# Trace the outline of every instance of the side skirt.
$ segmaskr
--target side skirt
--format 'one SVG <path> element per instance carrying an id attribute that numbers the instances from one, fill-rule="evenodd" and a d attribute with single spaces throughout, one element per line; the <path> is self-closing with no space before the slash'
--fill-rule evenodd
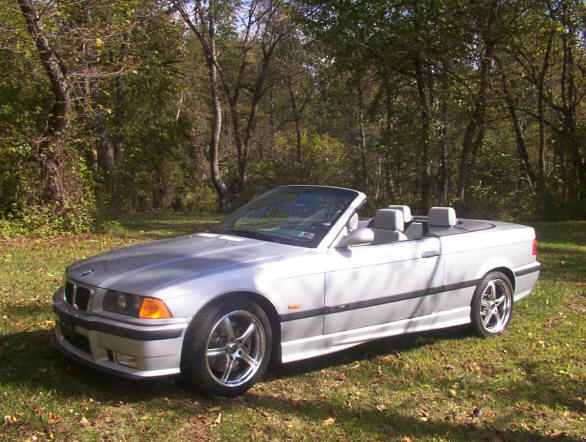
<path id="1" fill-rule="evenodd" d="M 282 362 L 286 363 L 315 357 L 349 348 L 373 340 L 402 334 L 427 331 L 461 325 L 470 323 L 470 306 L 450 310 L 388 323 L 375 325 L 358 329 L 317 336 L 285 342 L 281 344 L 282 356 Z"/>

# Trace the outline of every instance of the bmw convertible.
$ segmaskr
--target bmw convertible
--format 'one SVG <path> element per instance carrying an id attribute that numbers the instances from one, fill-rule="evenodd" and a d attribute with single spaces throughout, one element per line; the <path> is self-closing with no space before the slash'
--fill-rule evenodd
<path id="1" fill-rule="evenodd" d="M 359 219 L 358 211 L 367 198 L 359 191 L 334 187 L 293 185 L 277 187 L 248 203 L 214 228 L 200 233 L 122 248 L 82 260 L 67 267 L 64 284 L 54 295 L 54 308 L 57 318 L 54 334 L 55 344 L 65 355 L 91 367 L 122 376 L 136 378 L 180 375 L 188 386 L 202 393 L 230 396 L 244 393 L 261 377 L 271 359 L 286 363 L 322 355 L 388 336 L 469 324 L 479 336 L 490 337 L 504 332 L 511 319 L 515 303 L 529 295 L 539 275 L 534 228 L 510 223 L 457 218 L 453 207 L 432 207 L 425 216 L 412 216 L 409 206 L 393 205 L 379 209 L 372 219 Z"/>

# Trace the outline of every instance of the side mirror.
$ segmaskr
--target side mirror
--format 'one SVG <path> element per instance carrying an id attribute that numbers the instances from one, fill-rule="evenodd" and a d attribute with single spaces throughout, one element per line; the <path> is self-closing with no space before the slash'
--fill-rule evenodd
<path id="1" fill-rule="evenodd" d="M 360 228 L 353 231 L 349 234 L 340 240 L 336 246 L 336 248 L 341 248 L 372 243 L 374 240 L 374 233 L 372 229 L 366 228 Z"/>

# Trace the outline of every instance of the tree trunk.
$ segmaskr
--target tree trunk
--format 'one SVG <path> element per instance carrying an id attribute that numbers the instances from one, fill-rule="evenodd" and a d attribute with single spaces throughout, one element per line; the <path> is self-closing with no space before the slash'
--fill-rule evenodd
<path id="1" fill-rule="evenodd" d="M 491 0 L 489 7 L 488 15 L 486 18 L 486 24 L 481 31 L 481 37 L 484 44 L 484 50 L 480 62 L 479 88 L 471 118 L 466 128 L 464 136 L 459 170 L 458 189 L 459 204 L 465 215 L 468 198 L 468 188 L 470 184 L 470 178 L 475 162 L 476 157 L 484 141 L 485 127 L 485 119 L 487 104 L 487 95 L 496 40 L 493 27 L 496 19 L 496 13 L 497 1 Z"/>
<path id="2" fill-rule="evenodd" d="M 439 143 L 440 158 L 439 181 L 439 193 L 440 205 L 445 205 L 448 199 L 449 185 L 449 172 L 448 168 L 449 166 L 448 161 L 449 157 L 448 144 L 448 114 L 447 103 L 443 102 L 441 110 L 441 123 L 442 127 L 440 132 Z"/>
<path id="3" fill-rule="evenodd" d="M 54 98 L 52 111 L 45 130 L 43 131 L 39 145 L 39 162 L 41 173 L 42 197 L 50 201 L 57 202 L 63 204 L 67 198 L 62 180 L 65 172 L 63 168 L 64 147 L 63 138 L 69 124 L 71 111 L 70 86 L 67 71 L 59 55 L 49 42 L 37 12 L 37 3 L 33 0 L 17 0 L 29 32 L 34 41 L 46 73 L 49 78 Z"/>
<path id="4" fill-rule="evenodd" d="M 212 123 L 210 145 L 209 144 L 210 171 L 213 185 L 218 195 L 218 208 L 220 212 L 226 211 L 227 193 L 227 188 L 221 176 L 219 164 L 219 154 L 218 154 L 222 123 L 222 119 L 221 104 L 219 96 L 217 73 L 217 69 L 215 61 L 216 54 L 214 34 L 215 30 L 211 23 L 210 26 L 210 40 L 211 60 L 208 60 L 208 72 L 210 81 L 210 85 L 212 108 Z"/>
<path id="5" fill-rule="evenodd" d="M 537 83 L 537 102 L 539 134 L 538 161 L 538 188 L 541 194 L 542 193 L 546 192 L 545 175 L 545 132 L 544 101 L 544 86 L 546 73 L 550 65 L 549 58 L 553 42 L 554 32 L 552 31 L 549 36 L 548 42 L 544 56 Z"/>
<path id="6" fill-rule="evenodd" d="M 508 108 L 515 136 L 517 148 L 522 167 L 521 166 L 522 171 L 524 169 L 531 186 L 535 185 L 537 178 L 530 163 L 529 156 L 526 145 L 525 140 L 518 117 L 514 101 L 508 87 L 506 78 L 504 73 L 501 71 L 501 79 L 504 97 Z"/>
<path id="7" fill-rule="evenodd" d="M 362 86 L 359 81 L 358 88 L 358 113 L 359 135 L 359 150 L 361 155 L 362 171 L 362 176 L 363 184 L 366 188 L 368 185 L 368 174 L 366 156 L 366 138 L 364 116 L 364 101 L 363 90 Z"/>
<path id="8" fill-rule="evenodd" d="M 203 10 L 201 2 L 194 2 L 194 21 L 185 9 L 182 2 L 172 0 L 172 4 L 182 17 L 187 25 L 194 33 L 202 46 L 210 83 L 210 93 L 212 112 L 211 131 L 209 149 L 209 158 L 210 174 L 213 186 L 218 196 L 218 210 L 223 213 L 226 209 L 228 190 L 222 178 L 219 163 L 219 146 L 222 124 L 222 116 L 221 103 L 219 95 L 218 68 L 216 45 L 216 12 L 217 1 L 209 1 L 207 12 Z"/>
<path id="9" fill-rule="evenodd" d="M 293 90 L 291 77 L 290 74 L 287 78 L 287 85 L 294 119 L 296 135 L 296 145 L 297 161 L 299 166 L 303 165 L 302 164 L 302 142 L 301 121 L 300 114 L 297 107 L 295 94 Z"/>
<path id="10" fill-rule="evenodd" d="M 430 108 L 427 97 L 425 77 L 419 51 L 416 55 L 414 62 L 420 114 L 421 134 L 421 155 L 420 159 L 421 197 L 420 210 L 426 213 L 430 206 L 430 181 L 431 177 L 430 150 L 430 135 L 431 121 Z"/>

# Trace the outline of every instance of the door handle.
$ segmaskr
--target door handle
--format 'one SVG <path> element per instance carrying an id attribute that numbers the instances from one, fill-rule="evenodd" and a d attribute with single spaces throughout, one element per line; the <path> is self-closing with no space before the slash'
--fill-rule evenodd
<path id="1" fill-rule="evenodd" d="M 428 251 L 424 251 L 422 255 L 423 258 L 429 258 L 439 256 L 440 254 L 438 250 L 432 250 Z"/>

